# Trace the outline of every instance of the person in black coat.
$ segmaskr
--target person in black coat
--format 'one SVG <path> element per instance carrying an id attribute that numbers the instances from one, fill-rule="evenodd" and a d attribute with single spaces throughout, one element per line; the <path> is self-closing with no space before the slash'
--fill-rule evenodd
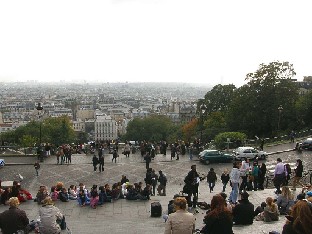
<path id="1" fill-rule="evenodd" d="M 248 225 L 253 223 L 254 213 L 254 206 L 248 199 L 249 195 L 247 192 L 243 192 L 241 195 L 241 199 L 238 204 L 234 207 L 232 211 L 233 215 L 233 222 L 236 224 L 244 225 Z"/>
<path id="2" fill-rule="evenodd" d="M 303 165 L 301 160 L 299 159 L 297 159 L 297 167 L 294 169 L 295 173 L 293 183 L 293 190 L 297 189 L 296 188 L 296 185 L 299 184 L 303 187 L 305 186 L 300 182 L 301 177 L 302 179 L 303 169 Z"/>
<path id="3" fill-rule="evenodd" d="M 208 234 L 233 234 L 232 225 L 233 227 L 232 217 L 231 213 L 226 207 L 226 202 L 224 199 L 221 195 L 214 195 L 211 201 L 211 211 L 205 216 L 204 221 L 205 225 L 201 231 L 201 233 Z"/>
<path id="4" fill-rule="evenodd" d="M 195 208 L 197 203 L 198 193 L 198 189 L 199 185 L 200 177 L 196 169 L 196 165 L 192 165 L 191 168 L 191 170 L 187 175 L 184 180 L 185 184 L 184 189 L 183 187 L 184 192 L 188 194 L 187 203 L 188 201 L 188 206 L 191 207 Z M 193 203 L 191 200 L 193 194 Z"/>
<path id="5" fill-rule="evenodd" d="M 97 169 L 98 159 L 96 155 L 94 155 L 92 159 L 92 162 L 94 169 L 95 172 Z"/>
<path id="6" fill-rule="evenodd" d="M 3 234 L 17 233 L 18 230 L 22 230 L 26 232 L 26 229 L 29 224 L 29 220 L 25 212 L 25 211 L 19 209 L 18 207 L 20 203 L 17 197 L 10 197 L 9 202 L 10 208 L 2 213 L 0 215 L 0 227 L 2 231 Z"/>
<path id="7" fill-rule="evenodd" d="M 103 156 L 99 156 L 99 172 L 103 171 L 104 173 L 104 156 L 102 155 Z"/>

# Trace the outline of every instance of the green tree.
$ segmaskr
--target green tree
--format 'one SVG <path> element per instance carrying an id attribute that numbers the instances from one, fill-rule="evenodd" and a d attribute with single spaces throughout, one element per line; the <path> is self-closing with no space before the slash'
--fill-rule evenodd
<path id="1" fill-rule="evenodd" d="M 213 112 L 209 115 L 204 123 L 204 131 L 203 135 L 204 139 L 207 139 L 204 141 L 209 141 L 213 139 L 219 133 L 227 131 L 227 126 L 224 113 L 220 111 L 217 111 Z"/>
<path id="2" fill-rule="evenodd" d="M 231 131 L 246 131 L 250 137 L 259 136 L 275 136 L 278 132 L 286 131 L 294 127 L 295 119 L 295 104 L 298 97 L 298 88 L 292 79 L 295 74 L 293 65 L 286 62 L 277 62 L 279 61 L 267 64 L 260 64 L 259 68 L 256 72 L 247 74 L 246 80 L 249 82 L 235 91 L 232 102 L 230 103 L 229 110 L 226 116 L 226 121 Z M 277 111 L 279 106 L 282 106 L 283 110 L 282 112 Z"/>
<path id="3" fill-rule="evenodd" d="M 247 135 L 243 133 L 239 132 L 223 132 L 225 133 L 220 133 L 216 136 L 214 140 L 215 144 L 218 149 L 225 149 L 227 146 L 227 140 L 229 139 L 231 143 L 231 148 L 235 148 L 237 147 L 247 139 Z"/>
<path id="4" fill-rule="evenodd" d="M 132 140 L 139 141 L 143 140 L 150 141 L 154 141 L 167 140 L 168 137 L 172 134 L 176 133 L 176 129 L 175 127 L 169 118 L 165 116 L 158 116 L 154 115 L 156 116 L 151 116 L 143 119 L 137 118 L 136 118 L 129 122 L 128 126 L 127 127 L 127 132 L 123 138 L 126 140 Z"/>
<path id="5" fill-rule="evenodd" d="M 228 107 L 231 101 L 233 96 L 236 89 L 235 85 L 231 84 L 227 85 L 223 85 L 219 84 L 215 86 L 205 95 L 203 102 L 206 106 L 206 112 L 208 115 L 213 112 L 224 112 L 228 110 Z"/>

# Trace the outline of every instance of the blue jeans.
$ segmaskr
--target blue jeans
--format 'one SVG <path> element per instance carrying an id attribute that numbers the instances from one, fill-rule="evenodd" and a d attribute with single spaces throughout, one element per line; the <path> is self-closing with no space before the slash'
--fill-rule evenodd
<path id="1" fill-rule="evenodd" d="M 230 198 L 232 203 L 236 203 L 238 198 L 238 183 L 232 183 L 232 190 L 230 196 Z"/>

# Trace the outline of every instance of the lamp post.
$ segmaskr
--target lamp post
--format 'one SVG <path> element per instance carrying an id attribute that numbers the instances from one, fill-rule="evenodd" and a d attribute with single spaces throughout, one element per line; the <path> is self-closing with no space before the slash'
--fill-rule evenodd
<path id="1" fill-rule="evenodd" d="M 202 144 L 203 125 L 204 121 L 203 120 L 204 115 L 206 111 L 206 106 L 203 102 L 203 104 L 201 104 L 200 109 L 201 113 L 200 111 L 201 117 L 201 125 L 200 140 Z"/>
<path id="2" fill-rule="evenodd" d="M 278 132 L 280 130 L 280 126 L 281 114 L 283 110 L 283 108 L 281 104 L 278 108 Z"/>
<path id="3" fill-rule="evenodd" d="M 43 151 L 41 143 L 42 145 L 42 128 L 41 130 L 42 126 L 41 122 L 42 112 L 43 108 L 40 102 L 39 102 L 36 107 L 37 111 L 38 111 L 39 127 L 39 144 L 37 152 L 37 156 L 39 160 L 40 158 L 40 162 L 43 162 Z"/>

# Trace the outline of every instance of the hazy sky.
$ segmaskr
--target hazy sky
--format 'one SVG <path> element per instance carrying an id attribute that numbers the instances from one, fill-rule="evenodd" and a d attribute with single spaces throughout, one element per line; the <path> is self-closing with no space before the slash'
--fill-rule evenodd
<path id="1" fill-rule="evenodd" d="M 218 84 L 227 84 L 232 83 L 239 86 L 245 83 L 245 77 L 247 73 L 256 71 L 260 63 L 267 63 L 278 60 L 293 62 L 298 80 L 302 80 L 303 76 L 312 74 L 312 66 L 311 62 L 312 50 L 311 1 L 265 0 L 238 0 L 218 1 L 208 0 L 114 0 L 88 1 L 70 0 L 38 1 L 24 0 L 18 1 L 0 0 L 0 81 L 15 81 L 37 80 L 42 81 L 79 80 L 111 82 L 157 81 L 162 82 L 169 81 Z"/>

